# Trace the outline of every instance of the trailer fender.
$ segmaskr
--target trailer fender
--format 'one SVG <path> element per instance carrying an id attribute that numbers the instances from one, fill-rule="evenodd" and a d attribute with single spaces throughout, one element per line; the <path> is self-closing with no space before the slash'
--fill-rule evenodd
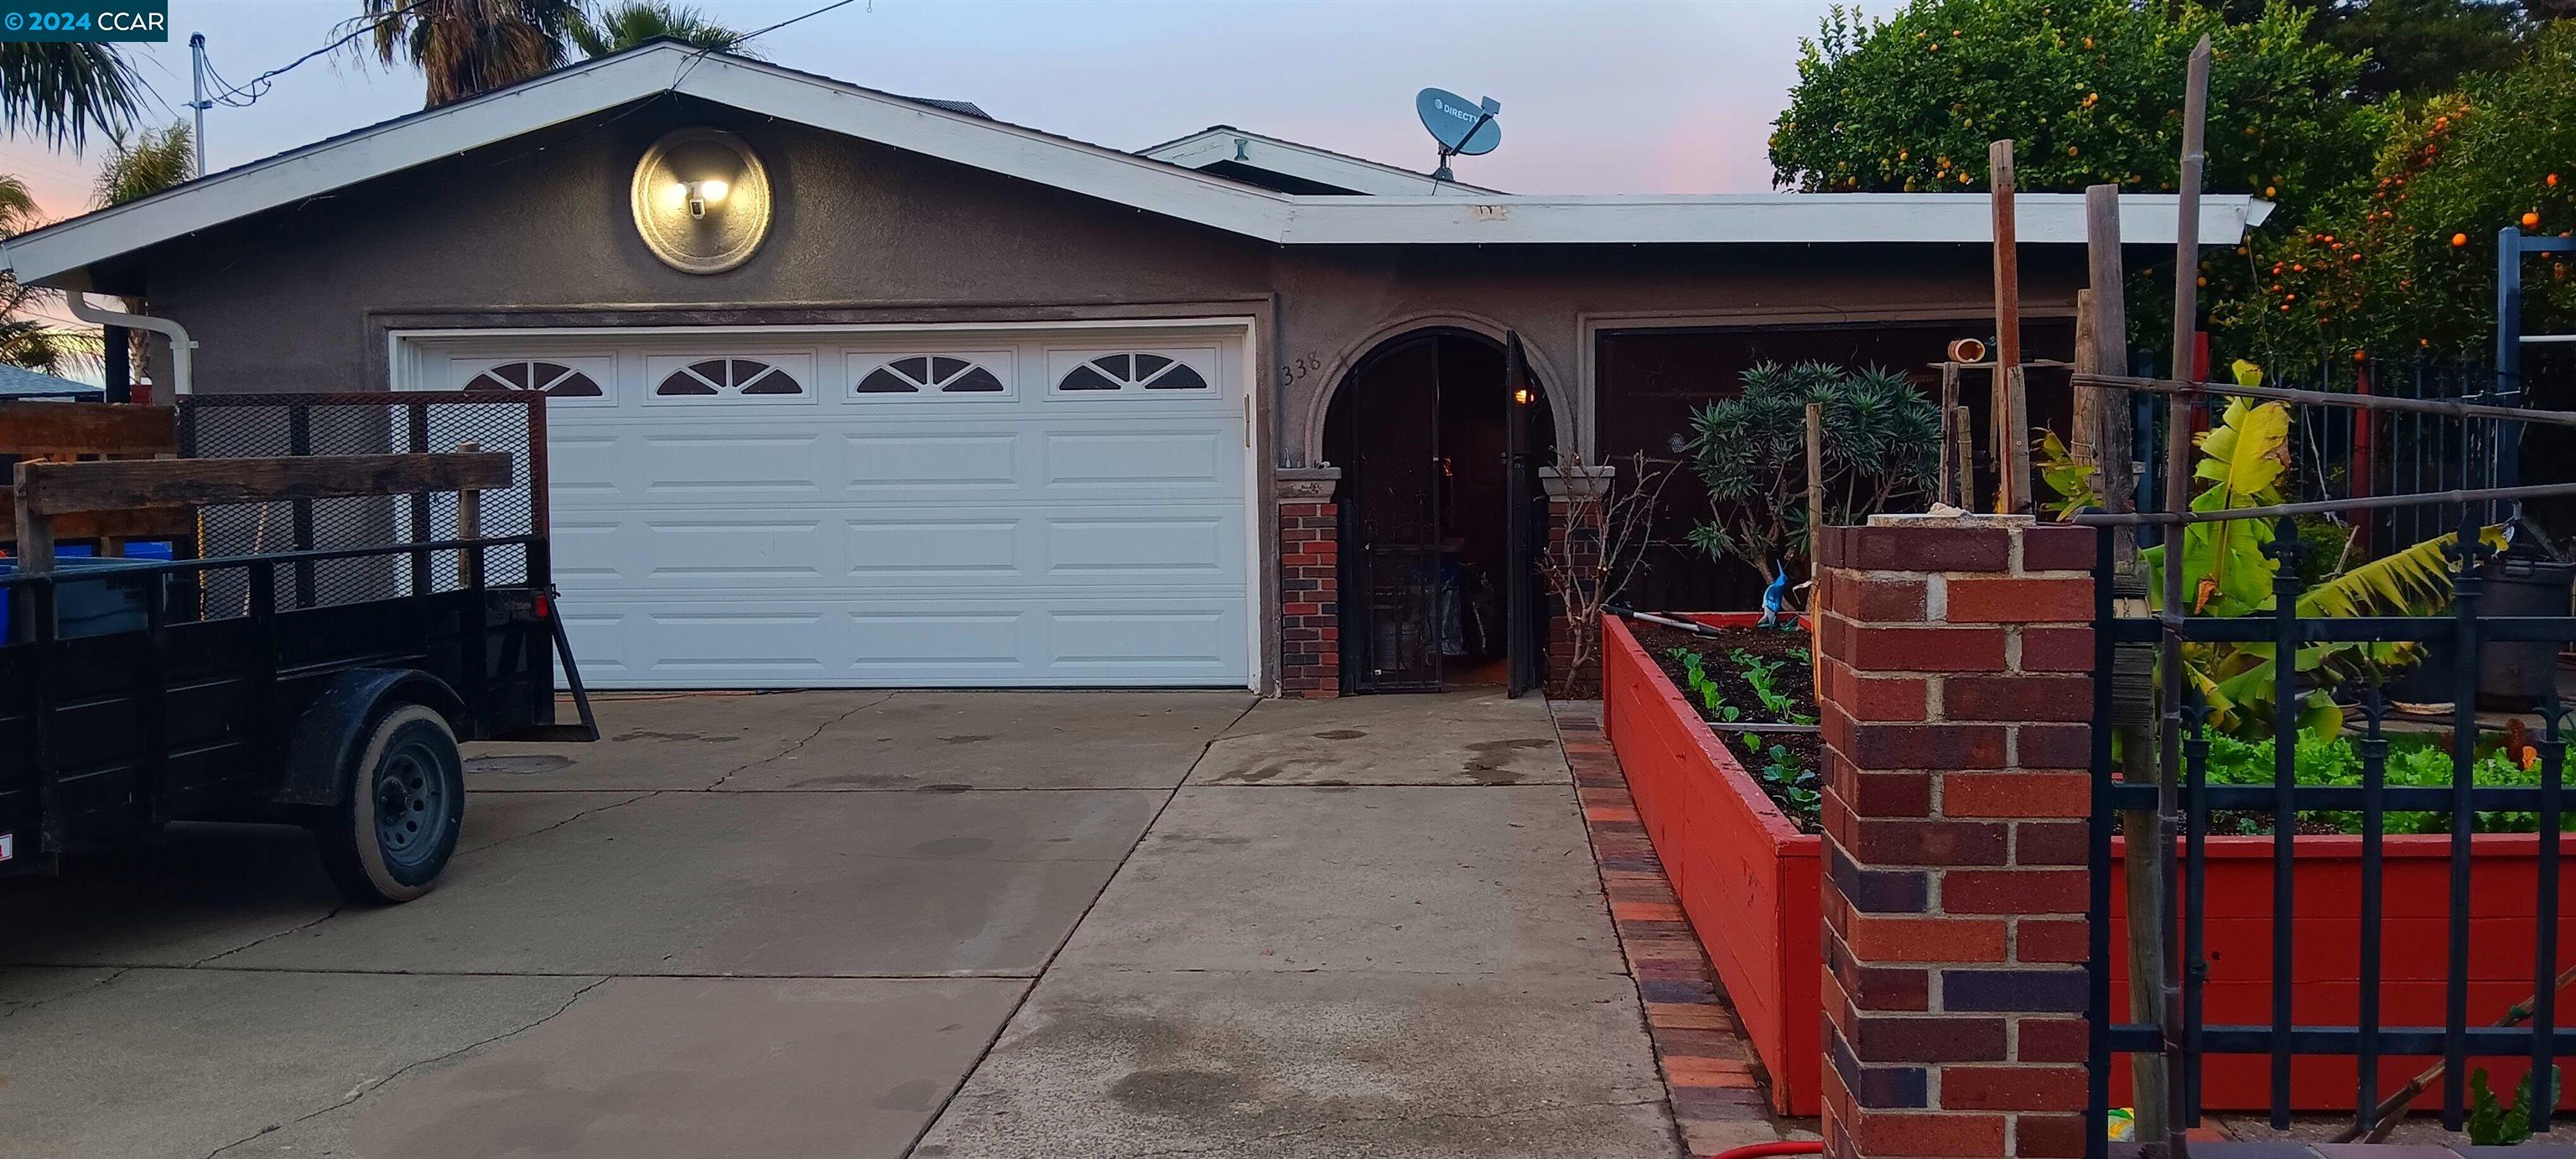
<path id="1" fill-rule="evenodd" d="M 335 674 L 308 702 L 293 725 L 280 782 L 271 799 L 281 805 L 328 806 L 342 803 L 348 781 L 346 770 L 366 743 L 371 726 L 387 711 L 398 704 L 419 703 L 439 712 L 454 728 L 464 715 L 463 702 L 445 683 L 427 672 L 409 669 L 352 669 Z"/>

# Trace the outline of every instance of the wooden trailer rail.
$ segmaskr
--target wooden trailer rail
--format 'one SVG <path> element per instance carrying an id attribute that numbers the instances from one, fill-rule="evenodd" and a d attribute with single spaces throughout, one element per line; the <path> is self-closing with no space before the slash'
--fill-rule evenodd
<path id="1" fill-rule="evenodd" d="M 0 404 L 0 456 L 63 461 L 92 455 L 111 461 L 175 456 L 178 449 L 176 412 L 172 407 L 93 403 L 18 402 Z M 186 539 L 195 533 L 194 512 L 182 507 L 153 508 L 67 513 L 52 526 L 56 539 L 99 539 L 102 555 L 118 554 L 122 539 Z M 17 541 L 13 488 L 0 479 L 0 546 Z"/>
<path id="2" fill-rule="evenodd" d="M 43 574 L 54 570 L 57 517 L 158 508 L 454 492 L 466 497 L 477 491 L 510 487 L 514 480 L 512 455 L 467 450 L 440 454 L 384 454 L 222 459 L 170 459 L 82 462 L 24 461 L 15 466 L 14 504 L 22 573 Z"/>

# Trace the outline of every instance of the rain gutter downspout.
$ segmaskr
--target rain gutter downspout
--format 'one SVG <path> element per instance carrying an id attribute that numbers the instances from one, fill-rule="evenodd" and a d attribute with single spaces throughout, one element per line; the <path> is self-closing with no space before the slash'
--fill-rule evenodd
<path id="1" fill-rule="evenodd" d="M 197 345 L 182 325 L 170 320 L 143 315 L 103 310 L 90 306 L 84 291 L 67 291 L 64 298 L 70 313 L 81 320 L 105 326 L 118 326 L 155 332 L 169 339 L 172 350 L 172 394 L 180 396 L 192 394 L 192 353 Z"/>

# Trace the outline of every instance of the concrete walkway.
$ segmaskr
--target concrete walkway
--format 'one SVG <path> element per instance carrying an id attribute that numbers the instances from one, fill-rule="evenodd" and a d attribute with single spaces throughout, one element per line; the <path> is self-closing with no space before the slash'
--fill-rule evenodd
<path id="1" fill-rule="evenodd" d="M 598 746 L 486 746 L 475 754 L 467 845 L 437 893 L 385 910 L 337 906 L 297 830 L 181 826 L 162 847 L 0 890 L 0 1156 L 1144 1156 L 1674 1156 L 1678 1146 L 1632 980 L 1617 947 L 1564 757 L 1541 701 L 1472 695 L 1287 702 L 1208 693 L 814 694 L 626 700 L 605 705 Z"/>

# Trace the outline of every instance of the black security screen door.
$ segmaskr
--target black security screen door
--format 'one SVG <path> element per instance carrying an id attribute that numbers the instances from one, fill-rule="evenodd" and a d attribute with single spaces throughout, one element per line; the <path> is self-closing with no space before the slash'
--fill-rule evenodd
<path id="1" fill-rule="evenodd" d="M 1439 604 L 1442 565 L 1440 504 L 1439 341 L 1426 337 L 1390 350 L 1355 379 L 1356 393 L 1347 400 L 1358 452 L 1350 469 L 1355 524 L 1360 641 L 1345 640 L 1345 649 L 1356 661 L 1352 684 L 1359 691 L 1437 690 L 1441 683 Z"/>
<path id="2" fill-rule="evenodd" d="M 1357 692 L 1420 691 L 1471 685 L 1527 690 L 1539 681 L 1534 544 L 1539 543 L 1536 467 L 1549 454 L 1547 407 L 1526 369 L 1512 371 L 1511 344 L 1454 330 L 1431 330 L 1390 341 L 1360 363 L 1339 391 L 1326 427 L 1326 459 L 1343 467 L 1342 687 Z"/>
<path id="3" fill-rule="evenodd" d="M 1532 519 L 1536 463 L 1531 451 L 1530 423 L 1536 395 L 1525 351 L 1516 333 L 1507 335 L 1504 384 L 1506 391 L 1506 554 L 1507 622 L 1512 641 L 1508 657 L 1507 694 L 1516 698 L 1536 688 L 1539 682 L 1540 623 L 1535 545 L 1545 533 Z"/>

